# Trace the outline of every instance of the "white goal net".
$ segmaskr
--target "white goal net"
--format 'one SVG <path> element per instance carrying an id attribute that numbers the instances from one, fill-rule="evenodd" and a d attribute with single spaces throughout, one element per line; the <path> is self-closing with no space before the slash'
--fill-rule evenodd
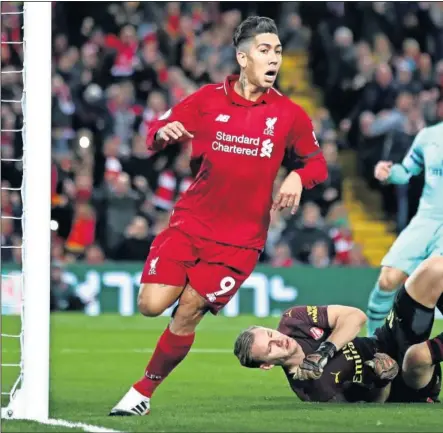
<path id="1" fill-rule="evenodd" d="M 9 93 L 1 96 L 2 118 L 1 130 L 2 136 L 1 157 L 2 167 L 22 167 L 23 177 L 21 186 L 12 187 L 2 180 L 1 224 L 3 228 L 12 223 L 22 222 L 22 242 L 6 242 L 5 228 L 2 232 L 1 257 L 12 257 L 5 251 L 12 250 L 17 263 L 22 263 L 20 271 L 1 276 L 1 306 L 2 316 L 1 339 L 2 354 L 1 359 L 1 390 L 2 418 L 19 418 L 41 420 L 48 419 L 49 393 L 49 360 L 50 222 L 51 110 L 51 2 L 2 2 L 0 7 L 2 35 L 2 83 L 14 83 L 14 90 L 23 88 L 22 94 L 11 97 Z M 23 155 L 11 155 L 3 141 L 9 136 L 14 140 L 16 134 L 21 134 L 23 139 Z M 22 205 L 22 215 L 13 215 L 5 208 L 8 194 L 12 194 Z M 10 108 L 23 114 L 23 124 L 12 126 L 7 117 Z M 11 53 L 22 61 L 21 67 L 7 65 L 7 59 Z M 18 30 L 10 24 L 19 22 Z M 10 313 L 18 313 L 14 318 Z M 22 22 L 23 31 L 19 28 Z"/>

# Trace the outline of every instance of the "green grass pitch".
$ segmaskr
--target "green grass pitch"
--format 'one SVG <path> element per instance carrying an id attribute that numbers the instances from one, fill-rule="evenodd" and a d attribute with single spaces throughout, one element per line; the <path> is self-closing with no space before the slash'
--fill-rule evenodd
<path id="1" fill-rule="evenodd" d="M 240 368 L 232 352 L 233 341 L 240 330 L 252 324 L 274 326 L 279 322 L 277 317 L 261 319 L 245 316 L 235 318 L 207 317 L 199 327 L 194 350 L 159 388 L 152 401 L 151 414 L 146 417 L 111 418 L 106 415 L 114 404 L 141 375 L 159 336 L 167 324 L 168 318 L 147 319 L 140 316 L 126 317 L 111 315 L 89 317 L 82 315 L 56 314 L 51 316 L 51 383 L 50 406 L 51 418 L 91 424 L 126 432 L 209 431 L 217 432 L 232 431 L 241 432 L 245 431 L 362 432 L 443 432 L 443 413 L 440 405 L 329 405 L 301 403 L 289 389 L 282 371 L 277 368 L 268 372 Z M 7 432 L 20 431 L 83 431 L 20 421 L 2 421 L 2 429 Z M 2 349 L 2 363 L 11 363 L 19 360 L 18 346 L 5 339 Z M 15 317 L 2 317 L 2 333 L 16 332 L 20 321 Z M 5 367 L 2 371 L 2 391 L 8 391 L 17 372 Z M 443 322 L 437 322 L 435 332 L 443 332 Z"/>

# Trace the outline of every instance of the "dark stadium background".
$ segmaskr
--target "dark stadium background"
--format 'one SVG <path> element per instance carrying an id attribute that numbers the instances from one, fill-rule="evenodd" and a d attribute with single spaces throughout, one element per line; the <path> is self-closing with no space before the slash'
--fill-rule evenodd
<path id="1" fill-rule="evenodd" d="M 234 51 L 231 42 L 232 30 L 244 18 L 252 14 L 266 15 L 276 19 L 284 46 L 285 60 L 276 86 L 306 109 L 313 119 L 314 129 L 328 161 L 330 176 L 328 182 L 303 193 L 303 206 L 294 218 L 284 212 L 273 219 L 261 262 L 277 268 L 306 264 L 316 268 L 377 266 L 396 236 L 406 225 L 416 210 L 423 180 L 415 177 L 408 186 L 383 186 L 373 179 L 373 167 L 379 159 L 401 160 L 419 129 L 443 120 L 443 7 L 441 2 L 123 2 L 53 2 L 52 179 L 52 248 L 54 293 L 59 293 L 61 269 L 76 262 L 94 266 L 107 262 L 143 261 L 155 235 L 165 227 L 173 204 L 190 183 L 189 144 L 170 146 L 161 154 L 151 155 L 145 150 L 144 137 L 150 121 L 205 83 L 222 81 L 226 75 L 236 71 Z M 1 156 L 22 156 L 21 134 L 1 133 Z M 2 215 L 18 215 L 22 212 L 19 193 L 2 190 L 1 203 Z M 2 128 L 22 125 L 20 104 L 1 104 Z M 21 67 L 21 46 L 2 46 L 1 70 Z M 19 186 L 21 182 L 21 164 L 2 162 L 2 186 Z M 2 16 L 2 41 L 20 39 L 20 20 L 14 16 Z M 21 242 L 20 224 L 5 220 L 2 224 L 2 245 L 17 245 Z M 2 96 L 8 99 L 21 98 L 21 77 L 9 75 L 2 80 Z M 2 249 L 1 258 L 5 265 L 21 265 L 20 250 Z M 288 154 L 275 187 L 287 171 L 299 163 Z M 2 11 L 15 11 L 21 3 L 3 2 Z"/>

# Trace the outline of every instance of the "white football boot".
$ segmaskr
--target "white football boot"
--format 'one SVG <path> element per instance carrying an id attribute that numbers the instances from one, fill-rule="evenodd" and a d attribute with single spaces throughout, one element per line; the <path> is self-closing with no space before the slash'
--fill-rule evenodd
<path id="1" fill-rule="evenodd" d="M 148 415 L 150 412 L 150 398 L 147 397 L 138 392 L 135 388 L 131 387 L 130 389 L 124 396 L 117 405 L 113 408 L 109 414 L 109 416 L 139 416 Z"/>

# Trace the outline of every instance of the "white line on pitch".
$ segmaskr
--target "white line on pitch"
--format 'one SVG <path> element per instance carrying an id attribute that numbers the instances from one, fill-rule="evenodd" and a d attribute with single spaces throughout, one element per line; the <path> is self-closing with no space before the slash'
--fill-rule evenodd
<path id="1" fill-rule="evenodd" d="M 47 420 L 36 420 L 35 422 L 42 424 L 57 426 L 62 426 L 68 428 L 80 428 L 86 432 L 97 433 L 103 433 L 107 432 L 112 433 L 122 433 L 120 431 L 105 427 L 92 425 L 84 423 L 78 422 L 72 422 L 60 419 L 49 419 Z M 12 421 L 16 419 L 13 418 Z M 26 420 L 29 421 L 31 420 Z"/>

